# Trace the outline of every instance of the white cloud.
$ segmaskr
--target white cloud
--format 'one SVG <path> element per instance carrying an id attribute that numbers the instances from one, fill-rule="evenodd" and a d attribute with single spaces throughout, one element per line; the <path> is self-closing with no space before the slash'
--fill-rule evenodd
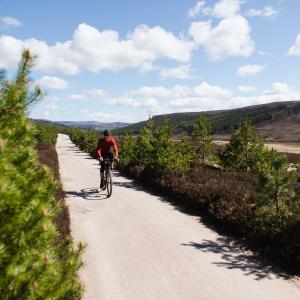
<path id="1" fill-rule="evenodd" d="M 46 105 L 46 109 L 49 111 L 56 111 L 58 108 L 57 104 L 54 102 L 50 102 L 50 103 Z"/>
<path id="2" fill-rule="evenodd" d="M 162 77 L 167 78 L 168 78 L 187 79 L 191 77 L 190 72 L 190 65 L 182 65 L 177 67 L 171 68 L 166 68 L 162 69 L 160 73 Z"/>
<path id="3" fill-rule="evenodd" d="M 169 101 L 168 106 L 175 108 L 192 109 L 190 108 L 197 109 L 203 108 L 205 110 L 213 108 L 216 103 L 232 96 L 232 92 L 230 90 L 208 84 L 207 82 L 203 82 L 197 86 L 195 86 L 191 89 L 190 93 L 185 95 L 185 97 L 178 97 Z"/>
<path id="4" fill-rule="evenodd" d="M 192 36 L 196 43 L 204 48 L 204 50 L 212 60 L 220 60 L 232 56 L 238 56 L 249 57 L 253 52 L 255 47 L 250 35 L 251 29 L 248 22 L 244 17 L 236 15 L 232 17 L 221 20 L 219 24 L 213 27 L 211 21 L 201 22 L 192 22 L 189 29 L 189 34 Z"/>
<path id="5" fill-rule="evenodd" d="M 132 97 L 126 96 L 123 96 L 115 98 L 106 100 L 105 103 L 105 104 L 113 106 L 122 106 L 134 108 L 144 108 L 150 110 L 152 110 L 158 107 L 159 106 L 158 101 L 154 98 L 149 98 L 137 99 Z"/>
<path id="6" fill-rule="evenodd" d="M 2 25 L 3 23 L 5 27 L 19 27 L 23 25 L 20 21 L 13 17 L 5 16 L 7 17 L 1 17 L 1 20 L 0 18 Z"/>
<path id="7" fill-rule="evenodd" d="M 262 9 L 251 9 L 246 12 L 245 15 L 251 17 L 261 16 L 262 17 L 269 17 L 274 16 L 278 14 L 278 10 L 277 12 L 272 6 L 267 6 Z"/>
<path id="8" fill-rule="evenodd" d="M 266 67 L 265 65 L 260 65 L 255 64 L 251 65 L 248 65 L 240 66 L 237 71 L 237 74 L 242 77 L 251 76 L 255 75 L 262 72 Z"/>
<path id="9" fill-rule="evenodd" d="M 102 122 L 125 122 L 132 123 L 147 119 L 148 115 L 143 113 L 139 115 L 126 115 L 118 113 L 97 112 L 96 112 L 89 114 L 86 119 L 91 120 Z"/>
<path id="10" fill-rule="evenodd" d="M 163 58 L 185 63 L 190 60 L 192 51 L 195 47 L 194 43 L 183 38 L 179 37 L 159 26 L 151 27 L 144 25 L 137 26 L 133 31 L 128 33 L 126 39 L 120 39 L 118 32 L 110 30 L 99 31 L 98 29 L 83 23 L 78 26 L 74 32 L 72 40 L 61 42 L 57 42 L 53 45 L 49 45 L 45 42 L 34 39 L 23 40 L 17 39 L 11 36 L 0 36 L 0 67 L 11 68 L 16 67 L 20 54 L 24 48 L 28 48 L 39 57 L 36 70 L 44 72 L 62 72 L 69 75 L 74 75 L 80 72 L 81 69 L 86 69 L 93 72 L 99 72 L 102 70 L 111 70 L 116 72 L 128 68 L 137 68 L 143 70 L 150 68 L 153 61 Z"/>
<path id="11" fill-rule="evenodd" d="M 36 82 L 41 88 L 41 89 L 50 90 L 63 90 L 69 88 L 69 86 L 70 86 L 68 82 L 60 78 L 52 76 L 44 76 Z"/>
<path id="12" fill-rule="evenodd" d="M 72 56 L 70 52 L 70 42 L 62 43 L 57 43 L 53 46 L 49 46 L 46 42 L 37 40 L 33 38 L 26 40 L 20 40 L 15 38 L 11 36 L 0 36 L 0 67 L 9 69 L 12 68 L 16 68 L 17 65 L 20 59 L 21 54 L 24 48 L 31 50 L 34 55 L 38 55 L 38 62 L 36 65 L 35 70 L 43 72 L 62 72 L 69 75 L 73 75 L 79 73 L 79 66 L 72 60 Z"/>
<path id="13" fill-rule="evenodd" d="M 168 88 L 161 86 L 145 86 L 138 89 L 130 92 L 130 95 L 134 97 L 141 98 L 152 98 L 150 97 L 165 99 L 175 98 L 186 97 L 190 96 L 193 92 L 193 87 L 188 86 L 184 85 L 176 85 L 173 87 L 168 89 Z"/>
<path id="14" fill-rule="evenodd" d="M 188 12 L 188 14 L 190 17 L 194 17 L 198 15 L 202 10 L 203 8 L 204 10 L 205 5 L 205 1 L 197 1 L 194 7 L 190 8 Z"/>
<path id="15" fill-rule="evenodd" d="M 231 99 L 228 103 L 228 108 L 240 107 L 244 106 L 255 105 L 274 102 L 288 101 L 299 100 L 300 98 L 300 91 L 286 83 L 282 82 L 276 82 L 272 84 L 271 89 L 266 90 L 263 94 L 254 96 L 244 97 L 246 96 L 240 97 L 235 97 Z"/>
<path id="16" fill-rule="evenodd" d="M 240 14 L 240 6 L 245 2 L 242 0 L 220 0 L 212 7 L 206 6 L 206 2 L 204 1 L 199 1 L 189 10 L 188 14 L 190 17 L 194 17 L 199 14 L 201 13 L 205 15 L 208 15 L 219 18 L 229 18 Z"/>
<path id="17" fill-rule="evenodd" d="M 85 94 L 72 94 L 68 96 L 68 99 L 73 100 L 85 100 L 87 99 L 87 95 Z"/>
<path id="18" fill-rule="evenodd" d="M 236 96 L 229 90 L 219 87 L 213 87 L 205 88 L 204 84 L 202 89 L 203 93 L 198 95 L 192 94 L 171 100 L 167 102 L 167 107 L 169 108 L 169 112 L 180 111 L 197 111 L 218 110 L 242 107 L 245 106 L 255 105 L 274 102 L 298 100 L 300 99 L 300 91 L 286 83 L 282 82 L 274 82 L 270 89 L 266 90 L 261 94 L 250 96 Z"/>
<path id="19" fill-rule="evenodd" d="M 289 55 L 300 55 L 300 32 L 297 36 L 296 40 L 293 46 L 291 47 L 290 48 L 288 52 Z"/>
<path id="20" fill-rule="evenodd" d="M 203 106 L 208 107 L 213 106 L 214 101 L 221 101 L 224 99 L 230 98 L 232 95 L 232 91 L 217 86 L 211 85 L 205 81 L 195 86 L 177 85 L 173 86 L 172 88 L 168 88 L 160 86 L 145 86 L 138 89 L 130 92 L 131 97 L 135 99 L 148 99 L 152 97 L 160 100 L 157 104 L 152 107 L 152 111 L 155 111 L 159 113 L 165 112 L 169 112 L 175 109 L 185 109 L 198 108 Z"/>
<path id="21" fill-rule="evenodd" d="M 300 91 L 286 83 L 282 82 L 276 82 L 272 84 L 271 88 L 266 90 L 262 94 L 247 96 L 235 96 L 231 90 L 218 86 L 212 85 L 204 81 L 195 86 L 176 85 L 176 86 L 170 88 L 162 87 L 164 86 L 143 87 L 131 92 L 131 101 L 145 99 L 149 98 L 151 96 L 157 98 L 158 106 L 152 108 L 152 111 L 156 114 L 176 112 L 187 111 L 198 111 L 219 110 L 260 104 L 281 101 L 300 100 Z M 246 93 L 255 92 L 258 88 L 254 86 L 239 86 L 239 91 Z M 125 100 L 122 105 L 126 105 Z"/>
<path id="22" fill-rule="evenodd" d="M 186 62 L 190 60 L 191 56 L 191 52 L 195 46 L 192 42 L 176 37 L 173 33 L 165 31 L 162 27 L 156 26 L 151 28 L 146 25 L 141 25 L 136 27 L 133 32 L 128 34 L 127 37 L 135 46 L 139 50 L 140 54 L 145 55 L 146 57 L 145 61 L 150 61 L 162 57 L 172 59 L 181 62 Z"/>
<path id="23" fill-rule="evenodd" d="M 211 85 L 204 81 L 199 85 L 194 87 L 193 90 L 193 94 L 196 96 L 211 98 L 222 97 L 229 97 L 233 94 L 232 93 L 230 90 L 226 89 L 216 86 Z"/>
<path id="24" fill-rule="evenodd" d="M 159 67 L 154 66 L 152 62 L 146 62 L 148 61 L 141 63 L 141 65 L 139 67 L 139 71 L 142 73 L 146 73 L 154 70 L 158 68 Z"/>
<path id="25" fill-rule="evenodd" d="M 86 95 L 90 98 L 101 98 L 106 96 L 107 94 L 104 90 L 100 89 L 92 89 L 87 91 L 86 90 Z"/>
<path id="26" fill-rule="evenodd" d="M 276 82 L 272 84 L 272 89 L 274 90 L 268 93 L 271 94 L 278 93 L 283 94 L 289 94 L 294 92 L 294 88 L 290 87 L 287 83 L 280 82 Z"/>
<path id="27" fill-rule="evenodd" d="M 214 17 L 225 18 L 230 18 L 235 16 L 239 14 L 240 9 L 240 5 L 245 1 L 237 0 L 220 0 L 220 1 L 216 3 L 212 11 L 212 15 L 216 16 Z"/>
<path id="28" fill-rule="evenodd" d="M 239 91 L 245 93 L 249 93 L 253 92 L 257 90 L 257 87 L 253 86 L 238 86 Z"/>
<path id="29" fill-rule="evenodd" d="M 96 99 L 101 99 L 106 96 L 107 96 L 107 92 L 101 89 L 90 89 L 92 90 L 88 90 L 83 93 L 79 94 L 72 94 L 68 96 L 68 99 L 73 100 L 79 100 Z"/>

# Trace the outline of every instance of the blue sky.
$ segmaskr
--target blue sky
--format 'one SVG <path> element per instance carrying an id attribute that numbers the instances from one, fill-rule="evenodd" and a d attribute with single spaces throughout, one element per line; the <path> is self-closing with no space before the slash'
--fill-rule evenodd
<path id="1" fill-rule="evenodd" d="M 55 1 L 13 1 L 1 0 L 0 5 L 0 67 L 8 69 L 9 76 L 15 70 L 22 49 L 29 48 L 38 58 L 32 76 L 33 82 L 40 85 L 48 94 L 40 103 L 31 107 L 30 117 L 54 120 L 85 120 L 134 122 L 146 119 L 149 115 L 176 112 L 224 109 L 277 101 L 300 100 L 300 24 L 299 16 L 300 2 L 293 0 L 260 0 L 154 1 Z"/>

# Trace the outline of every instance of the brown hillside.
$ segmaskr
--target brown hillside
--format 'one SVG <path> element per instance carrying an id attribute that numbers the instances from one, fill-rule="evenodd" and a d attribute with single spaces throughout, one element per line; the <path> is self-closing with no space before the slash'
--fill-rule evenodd
<path id="1" fill-rule="evenodd" d="M 299 113 L 283 118 L 279 120 L 267 122 L 267 123 L 260 125 L 256 127 L 258 134 L 262 136 L 266 141 L 271 142 L 281 142 L 300 143 L 300 113 Z"/>
<path id="2" fill-rule="evenodd" d="M 265 141 L 271 143 L 295 143 L 300 144 L 300 112 L 292 115 L 278 120 L 270 121 L 264 123 L 256 126 L 257 133 L 264 138 Z M 231 136 L 231 133 L 223 133 L 213 135 L 215 140 L 229 140 Z"/>

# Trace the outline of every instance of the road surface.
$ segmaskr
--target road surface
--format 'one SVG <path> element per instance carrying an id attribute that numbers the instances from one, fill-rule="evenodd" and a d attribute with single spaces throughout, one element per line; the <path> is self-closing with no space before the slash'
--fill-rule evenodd
<path id="1" fill-rule="evenodd" d="M 99 178 L 99 167 L 97 161 L 77 149 L 66 135 L 59 134 L 57 144 L 61 179 L 67 195 L 67 204 L 70 210 L 72 235 L 75 242 L 82 241 L 87 245 L 83 258 L 84 265 L 79 274 L 85 286 L 83 300 L 112 300 L 116 299 L 141 300 L 158 300 L 231 299 L 300 299 L 300 285 L 297 279 L 286 279 L 284 274 L 280 273 L 248 252 L 243 251 L 236 241 L 218 234 L 203 224 L 200 218 L 184 214 L 162 199 L 145 191 L 130 180 L 115 174 L 112 198 L 106 198 L 105 192 L 98 192 Z"/>

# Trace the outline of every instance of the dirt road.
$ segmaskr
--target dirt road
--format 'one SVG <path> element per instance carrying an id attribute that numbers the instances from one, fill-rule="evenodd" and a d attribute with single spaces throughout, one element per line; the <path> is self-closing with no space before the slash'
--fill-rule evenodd
<path id="1" fill-rule="evenodd" d="M 148 193 L 128 179 L 115 174 L 112 198 L 106 198 L 105 193 L 97 191 L 99 183 L 99 167 L 97 161 L 80 151 L 72 144 L 67 136 L 59 135 L 57 145 L 61 177 L 64 189 L 67 193 L 67 203 L 70 209 L 72 235 L 75 241 L 83 241 L 87 246 L 84 256 L 84 267 L 79 274 L 86 287 L 83 299 L 96 300 L 116 299 L 141 300 L 147 299 L 158 300 L 231 299 L 300 299 L 300 288 L 299 281 L 285 279 L 283 274 L 277 272 L 250 253 L 241 251 L 237 242 L 218 234 L 204 225 L 200 218 L 184 214 L 162 199 Z"/>

